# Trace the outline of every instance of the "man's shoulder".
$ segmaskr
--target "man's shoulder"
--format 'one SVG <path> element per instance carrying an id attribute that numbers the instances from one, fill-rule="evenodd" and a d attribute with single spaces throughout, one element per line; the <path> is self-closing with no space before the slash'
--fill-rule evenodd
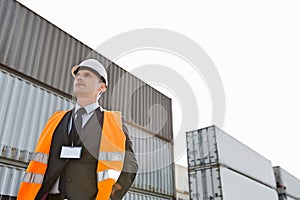
<path id="1" fill-rule="evenodd" d="M 60 110 L 56 111 L 51 115 L 53 116 L 58 115 L 62 115 L 67 113 L 71 111 L 70 109 L 68 110 Z"/>
<path id="2" fill-rule="evenodd" d="M 122 115 L 121 111 L 109 110 L 104 110 L 104 113 L 106 113 L 115 117 L 122 119 L 123 118 Z"/>
<path id="3" fill-rule="evenodd" d="M 55 112 L 54 112 L 49 119 L 49 120 L 53 119 L 62 118 L 69 112 L 72 110 L 60 110 Z"/>

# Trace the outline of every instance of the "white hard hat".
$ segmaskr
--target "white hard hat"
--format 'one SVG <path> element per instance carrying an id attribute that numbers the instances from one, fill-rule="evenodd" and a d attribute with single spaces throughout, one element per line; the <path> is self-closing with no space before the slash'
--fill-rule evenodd
<path id="1" fill-rule="evenodd" d="M 90 70 L 94 73 L 101 79 L 101 76 L 105 81 L 106 86 L 108 86 L 108 80 L 107 73 L 103 65 L 98 61 L 94 59 L 89 59 L 82 61 L 79 65 L 75 65 L 71 70 L 72 75 L 75 77 L 79 69 L 80 68 L 84 68 L 88 70 Z"/>

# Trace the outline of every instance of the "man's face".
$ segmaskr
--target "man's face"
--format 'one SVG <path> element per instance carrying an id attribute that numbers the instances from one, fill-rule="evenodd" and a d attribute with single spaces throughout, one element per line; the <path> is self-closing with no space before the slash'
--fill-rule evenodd
<path id="1" fill-rule="evenodd" d="M 104 84 L 105 83 L 101 83 L 99 78 L 92 72 L 88 70 L 79 70 L 76 75 L 74 81 L 73 88 L 74 94 L 78 97 L 84 97 L 96 99 L 101 89 L 102 84 Z"/>

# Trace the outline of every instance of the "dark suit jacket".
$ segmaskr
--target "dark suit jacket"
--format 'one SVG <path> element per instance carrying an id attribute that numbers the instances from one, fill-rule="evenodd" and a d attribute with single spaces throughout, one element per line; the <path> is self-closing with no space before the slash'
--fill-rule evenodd
<path id="1" fill-rule="evenodd" d="M 83 147 L 81 157 L 80 159 L 61 159 L 60 157 L 61 145 L 69 146 L 70 144 L 68 133 L 68 128 L 69 120 L 71 119 L 72 111 L 68 112 L 63 118 L 55 130 L 53 136 L 50 151 L 48 165 L 42 186 L 35 199 L 41 199 L 52 187 L 58 177 L 65 178 L 66 182 L 68 196 L 70 200 L 83 200 L 94 199 L 97 192 L 97 176 L 96 172 L 98 155 L 101 136 L 101 131 L 103 123 L 103 117 L 104 113 L 98 108 L 91 118 L 87 123 L 80 134 L 80 140 L 75 144 Z M 117 183 L 121 185 L 122 189 L 118 191 L 111 196 L 112 200 L 122 199 L 131 186 L 135 178 L 137 170 L 137 162 L 132 147 L 132 143 L 129 138 L 127 129 L 123 122 L 123 131 L 126 136 L 126 142 L 125 146 L 126 150 L 123 169 Z"/>

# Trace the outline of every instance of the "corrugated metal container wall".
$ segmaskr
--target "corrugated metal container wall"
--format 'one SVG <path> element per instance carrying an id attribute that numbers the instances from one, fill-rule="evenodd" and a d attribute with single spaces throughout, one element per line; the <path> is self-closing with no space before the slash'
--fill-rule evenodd
<path id="1" fill-rule="evenodd" d="M 39 135 L 47 121 L 47 120 L 56 110 L 65 110 L 69 109 L 73 106 L 73 102 L 70 100 L 55 94 L 43 88 L 33 84 L 25 80 L 8 73 L 4 71 L 0 70 L 0 137 L 1 157 L 3 157 L 25 162 L 29 162 L 30 155 L 33 151 Z"/>
<path id="2" fill-rule="evenodd" d="M 5 165 L 0 164 L 0 175 L 1 179 L 0 184 L 0 198 L 1 200 L 1 195 L 4 196 L 13 196 L 10 194 L 17 194 L 19 187 L 20 180 L 22 179 L 25 173 L 24 169 L 22 169 Z"/>
<path id="3" fill-rule="evenodd" d="M 109 76 L 109 88 L 101 100 L 101 104 L 104 108 L 122 111 L 128 125 L 137 155 L 140 166 L 140 171 L 134 184 L 135 190 L 139 191 L 131 197 L 138 199 L 167 199 L 174 196 L 174 174 L 172 134 L 172 123 L 171 100 L 96 52 L 17 2 L 10 0 L 0 0 L 0 7 L 0 119 L 0 140 L 1 150 L 0 163 L 6 174 L 11 171 L 18 171 L 22 174 L 30 158 L 39 134 L 50 115 L 57 110 L 72 108 L 73 103 L 72 98 L 72 85 L 73 79 L 70 73 L 71 67 L 83 59 L 90 58 L 98 58 L 107 69 Z M 10 182 L 9 175 L 1 176 L 1 187 L 10 189 L 1 190 L 0 199 L 3 195 L 14 196 L 21 180 Z M 149 191 L 155 196 L 140 194 L 145 190 Z"/>
<path id="4" fill-rule="evenodd" d="M 172 128 L 171 99 L 170 99 L 135 77 L 131 74 L 123 69 L 119 67 L 114 64 L 111 64 L 108 69 L 109 82 L 109 86 L 107 91 L 101 100 L 102 104 L 105 108 L 110 109 L 120 110 L 124 116 L 127 121 L 135 124 L 139 126 L 163 137 L 169 140 L 173 139 Z"/>
<path id="5" fill-rule="evenodd" d="M 276 190 L 259 183 L 249 178 L 224 167 L 215 166 L 217 167 L 189 170 L 190 182 L 190 200 L 208 200 L 212 199 L 217 200 L 251 200 L 255 199 L 264 200 L 278 200 L 277 194 Z"/>
<path id="6" fill-rule="evenodd" d="M 178 165 L 175 165 L 175 172 L 176 190 L 176 199 L 179 200 L 188 200 L 189 198 L 189 184 L 188 175 L 188 171 L 187 167 L 182 166 Z"/>
<path id="7" fill-rule="evenodd" d="M 259 199 L 264 200 L 278 200 L 278 198 L 276 190 L 259 183 L 240 174 L 234 172 L 226 168 L 220 167 L 221 182 L 222 186 L 223 199 L 226 200 L 242 200 L 240 199 L 247 200 Z"/>
<path id="8" fill-rule="evenodd" d="M 129 129 L 130 136 L 133 141 L 133 145 L 135 149 L 136 156 L 139 164 L 139 172 L 134 183 L 134 187 L 157 193 L 161 193 L 170 196 L 174 194 L 174 179 L 172 171 L 173 166 L 172 157 L 172 146 L 171 144 L 145 133 L 139 129 L 135 127 L 127 125 L 128 131 Z"/>
<path id="9" fill-rule="evenodd" d="M 130 191 L 124 196 L 123 200 L 172 200 L 174 199 L 170 197 L 170 198 L 158 196 L 155 196 L 147 194 L 136 192 Z M 24 171 L 16 169 L 10 168 L 2 168 L 0 165 L 0 173 L 1 177 L 9 177 L 11 181 L 12 182 L 19 181 L 18 179 L 22 177 L 24 175 Z M 18 192 L 18 188 L 13 188 L 9 187 L 5 184 L 0 183 L 0 191 L 2 194 L 3 195 L 0 194 L 0 200 L 13 200 L 17 198 L 15 198 L 10 196 L 9 194 Z"/>
<path id="10" fill-rule="evenodd" d="M 195 168 L 203 166 L 216 164 L 221 163 L 221 164 L 240 172 L 271 187 L 276 188 L 275 178 L 273 173 L 273 169 L 270 161 L 240 142 L 229 135 L 215 126 L 209 127 L 189 132 L 187 134 L 188 162 L 189 168 Z"/>
<path id="11" fill-rule="evenodd" d="M 72 94 L 72 85 L 73 79 L 70 73 L 70 68 L 82 60 L 88 58 L 98 58 L 107 69 L 109 76 L 109 88 L 103 99 L 103 106 L 109 109 L 117 109 L 123 111 L 127 119 L 136 124 L 146 128 L 167 139 L 172 139 L 172 127 L 171 100 L 158 92 L 101 55 L 55 26 L 28 9 L 19 3 L 11 0 L 0 0 L 0 63 L 1 63 L 23 74 L 33 78 L 50 87 L 70 97 Z M 163 109 L 155 109 L 157 105 Z M 148 115 L 152 116 L 151 121 Z"/>
<path id="12" fill-rule="evenodd" d="M 300 180 L 289 173 L 280 167 L 278 166 L 277 166 L 273 168 L 277 184 L 278 190 L 279 195 L 287 196 L 288 198 L 286 199 L 300 199 Z"/>
<path id="13" fill-rule="evenodd" d="M 190 188 L 189 192 L 191 200 L 204 200 L 212 198 L 213 199 L 218 200 L 222 200 L 222 195 L 220 179 L 219 170 L 215 168 L 207 168 L 209 169 L 204 168 L 206 169 L 189 170 L 189 180 Z"/>
<path id="14" fill-rule="evenodd" d="M 145 194 L 136 192 L 129 191 L 125 196 L 123 199 L 126 200 L 172 200 L 172 198 L 157 197 L 155 196 Z"/>
<path id="15" fill-rule="evenodd" d="M 57 110 L 66 110 L 72 108 L 74 104 L 72 101 L 31 83 L 21 78 L 1 70 L 0 71 L 0 126 L 0 141 L 1 153 L 0 158 L 11 159 L 19 162 L 26 163 L 29 161 L 40 133 L 48 118 Z M 172 144 L 157 138 L 140 130 L 140 128 L 127 124 L 131 139 L 132 139 L 139 165 L 139 172 L 135 182 L 134 187 L 172 196 L 174 194 L 172 160 Z M 13 188 L 19 187 L 19 182 L 13 182 L 18 185 L 11 185 L 10 180 L 6 178 L 2 179 L 3 184 L 9 185 Z M 17 193 L 11 193 L 10 196 L 16 196 Z"/>

